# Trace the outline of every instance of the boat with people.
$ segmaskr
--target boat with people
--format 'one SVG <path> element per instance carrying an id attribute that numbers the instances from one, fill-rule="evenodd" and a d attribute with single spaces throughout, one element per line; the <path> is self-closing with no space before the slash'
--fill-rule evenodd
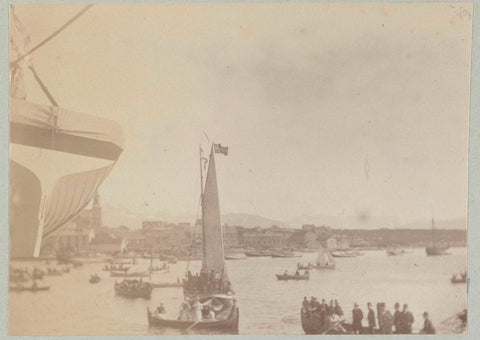
<path id="1" fill-rule="evenodd" d="M 97 274 L 93 274 L 93 276 L 92 274 L 89 280 L 90 283 L 93 284 L 97 283 L 101 281 L 101 279 Z"/>
<path id="2" fill-rule="evenodd" d="M 282 274 L 275 274 L 278 280 L 308 280 L 310 276 L 308 270 L 305 270 L 303 274 L 300 273 L 298 269 L 297 270 L 295 274 L 288 274 L 288 272 L 286 271 Z"/>
<path id="3" fill-rule="evenodd" d="M 130 267 L 127 267 L 122 264 L 109 264 L 111 265 L 105 264 L 102 268 L 103 271 L 128 271 Z"/>
<path id="4" fill-rule="evenodd" d="M 131 280 L 125 279 L 119 283 L 115 282 L 114 286 L 116 294 L 124 297 L 133 298 L 139 298 L 150 299 L 153 287 L 147 282 L 143 282 L 141 278 L 138 281 L 137 279 Z"/>
<path id="5" fill-rule="evenodd" d="M 223 241 L 223 230 L 220 217 L 217 180 L 215 164 L 215 153 L 228 154 L 228 148 L 212 142 L 209 159 L 205 159 L 200 146 L 200 158 L 201 214 L 203 250 L 202 255 L 202 264 L 200 272 L 196 274 L 192 274 L 187 263 L 186 277 L 183 284 L 184 301 L 181 306 L 179 318 L 169 319 L 165 317 L 163 305 L 153 312 L 147 307 L 147 318 L 150 326 L 179 329 L 186 331 L 193 329 L 215 330 L 219 331 L 238 332 L 239 310 L 236 304 L 235 294 L 228 276 L 225 260 L 225 255 Z M 204 186 L 203 183 L 203 168 L 208 161 L 208 168 Z"/>
<path id="6" fill-rule="evenodd" d="M 449 249 L 449 246 L 445 244 L 438 244 L 436 240 L 436 234 L 435 232 L 436 228 L 434 219 L 432 217 L 432 245 L 426 248 L 426 252 L 427 256 L 438 256 L 449 255 L 450 253 L 446 251 Z"/>

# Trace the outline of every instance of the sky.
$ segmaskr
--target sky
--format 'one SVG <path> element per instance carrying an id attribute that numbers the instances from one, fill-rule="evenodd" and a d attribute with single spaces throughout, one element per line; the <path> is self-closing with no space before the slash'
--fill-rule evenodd
<path id="1" fill-rule="evenodd" d="M 174 215 L 195 214 L 199 195 L 198 147 L 209 150 L 207 139 L 229 147 L 229 156 L 216 155 L 221 213 L 248 213 L 283 220 L 302 215 L 392 216 L 404 223 L 417 220 L 466 217 L 467 195 L 468 129 L 472 4 L 438 4 L 158 4 L 152 5 L 96 4 L 71 26 L 32 55 L 35 68 L 61 107 L 115 120 L 123 127 L 125 141 L 123 154 L 100 190 L 102 202 L 140 213 Z M 83 4 L 17 4 L 14 11 L 29 33 L 34 46 L 83 8 Z M 48 103 L 31 76 L 27 75 L 27 96 L 33 102 Z"/>

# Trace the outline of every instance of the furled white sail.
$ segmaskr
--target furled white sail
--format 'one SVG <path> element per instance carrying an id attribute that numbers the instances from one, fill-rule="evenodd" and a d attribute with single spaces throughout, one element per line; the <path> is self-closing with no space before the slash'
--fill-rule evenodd
<path id="1" fill-rule="evenodd" d="M 210 155 L 207 175 L 203 194 L 202 205 L 203 249 L 203 255 L 202 270 L 210 273 L 212 269 L 219 274 L 225 271 L 224 260 L 224 253 L 222 231 L 220 216 L 218 192 L 214 154 L 213 148 Z"/>

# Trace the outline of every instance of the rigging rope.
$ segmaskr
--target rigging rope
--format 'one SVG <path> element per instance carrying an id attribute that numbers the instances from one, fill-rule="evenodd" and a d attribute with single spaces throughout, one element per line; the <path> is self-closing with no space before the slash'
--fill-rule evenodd
<path id="1" fill-rule="evenodd" d="M 27 52 L 12 62 L 11 61 L 10 66 L 14 65 L 41 47 L 60 33 L 66 28 L 70 25 L 82 15 L 90 8 L 95 4 L 90 4 L 86 6 L 78 13 L 63 25 L 49 36 Z"/>

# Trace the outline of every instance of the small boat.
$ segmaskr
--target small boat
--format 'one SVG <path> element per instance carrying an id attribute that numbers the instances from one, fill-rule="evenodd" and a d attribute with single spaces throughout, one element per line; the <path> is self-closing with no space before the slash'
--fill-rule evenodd
<path id="1" fill-rule="evenodd" d="M 253 251 L 249 252 L 245 252 L 245 255 L 248 257 L 270 257 L 272 256 L 272 252 L 268 251 Z"/>
<path id="2" fill-rule="evenodd" d="M 101 279 L 98 275 L 94 274 L 96 275 L 91 275 L 90 280 L 89 278 L 89 282 L 93 284 L 97 283 L 101 281 Z"/>
<path id="3" fill-rule="evenodd" d="M 309 278 L 309 274 L 303 274 L 295 275 L 297 274 L 292 275 L 288 274 L 275 274 L 278 280 L 308 280 Z"/>
<path id="4" fill-rule="evenodd" d="M 239 311 L 234 301 L 232 305 L 231 305 L 229 314 L 223 320 L 206 320 L 198 322 L 194 321 L 190 321 L 166 319 L 151 312 L 147 306 L 147 314 L 149 326 L 161 327 L 168 328 L 186 330 L 194 329 L 211 330 L 234 332 L 238 332 L 239 316 Z M 200 300 L 202 302 L 213 297 L 221 299 L 222 295 L 213 295 Z M 232 300 L 232 296 L 225 296 L 226 299 Z"/>
<path id="5" fill-rule="evenodd" d="M 339 257 L 355 257 L 361 255 L 359 254 L 354 252 L 342 251 L 335 251 L 331 252 L 331 254 L 333 257 L 341 258 Z"/>
<path id="6" fill-rule="evenodd" d="M 317 263 L 315 267 L 317 269 L 335 269 L 336 267 L 336 263 L 331 253 L 327 250 L 326 250 L 320 245 L 318 250 L 317 253 Z"/>
<path id="7" fill-rule="evenodd" d="M 405 254 L 405 251 L 401 249 L 387 249 L 386 252 L 388 256 L 397 256 Z"/>
<path id="8" fill-rule="evenodd" d="M 59 270 L 50 268 L 48 268 L 46 273 L 44 274 L 47 276 L 62 276 L 63 274 L 63 272 Z"/>
<path id="9" fill-rule="evenodd" d="M 151 284 L 152 288 L 162 288 L 179 287 L 183 287 L 183 282 L 179 282 L 163 283 L 152 283 L 151 281 L 150 286 Z"/>
<path id="10" fill-rule="evenodd" d="M 24 286 L 20 285 L 16 286 L 9 286 L 9 291 L 29 291 L 34 292 L 41 291 L 45 291 L 50 289 L 50 286 L 37 286 L 33 284 L 32 286 Z"/>
<path id="11" fill-rule="evenodd" d="M 316 267 L 309 263 L 307 266 L 306 264 L 306 266 L 300 263 L 297 263 L 297 269 L 302 270 L 308 270 L 313 269 Z"/>
<path id="12" fill-rule="evenodd" d="M 451 283 L 455 284 L 458 283 L 466 283 L 467 281 L 467 273 L 465 272 L 463 273 L 457 274 L 453 274 L 451 278 Z"/>
<path id="13" fill-rule="evenodd" d="M 110 274 L 111 277 L 143 277 L 148 276 L 148 273 L 146 272 L 133 272 L 127 273 L 129 272 L 123 272 L 111 271 Z"/>
<path id="14" fill-rule="evenodd" d="M 427 256 L 439 256 L 448 255 L 451 253 L 447 252 L 447 251 L 449 247 L 448 245 L 439 245 L 436 243 L 435 224 L 433 217 L 432 219 L 432 246 L 426 248 L 426 252 Z"/>
<path id="15" fill-rule="evenodd" d="M 229 255 L 225 255 L 225 259 L 228 260 L 243 260 L 247 259 L 247 256 L 244 254 L 231 254 Z"/>
<path id="16" fill-rule="evenodd" d="M 114 286 L 116 294 L 124 297 L 133 298 L 139 298 L 150 299 L 153 287 L 148 282 L 144 282 L 135 280 L 125 280 L 119 283 L 115 282 Z"/>
<path id="17" fill-rule="evenodd" d="M 298 255 L 293 252 L 285 252 L 281 251 L 283 252 L 272 252 L 271 257 L 274 258 L 288 258 L 301 257 L 301 255 Z"/>

